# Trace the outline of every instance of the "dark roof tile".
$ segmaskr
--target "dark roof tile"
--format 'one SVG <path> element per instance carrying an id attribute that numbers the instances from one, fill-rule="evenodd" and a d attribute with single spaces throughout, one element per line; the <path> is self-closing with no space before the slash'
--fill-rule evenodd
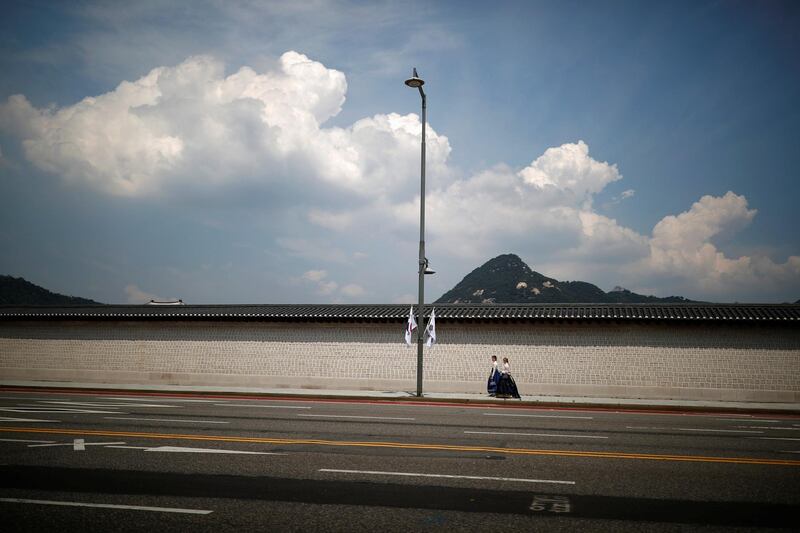
<path id="1" fill-rule="evenodd" d="M 284 304 L 267 305 L 194 305 L 172 306 L 127 305 L 51 307 L 28 306 L 0 306 L 0 320 L 86 319 L 179 320 L 212 320 L 216 319 L 273 321 L 280 320 L 351 321 L 404 321 L 408 316 L 409 306 L 392 304 L 337 305 L 331 304 L 310 305 Z M 529 304 L 436 304 L 437 319 L 466 321 L 551 320 L 621 320 L 625 321 L 690 320 L 712 321 L 717 320 L 745 321 L 800 322 L 800 305 L 793 304 L 685 304 L 549 304 L 545 305 Z M 429 313 L 431 306 L 427 305 L 425 310 Z"/>

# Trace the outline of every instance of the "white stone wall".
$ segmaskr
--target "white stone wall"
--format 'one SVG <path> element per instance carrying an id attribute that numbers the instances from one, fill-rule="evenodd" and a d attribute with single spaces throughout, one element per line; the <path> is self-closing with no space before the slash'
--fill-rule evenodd
<path id="1" fill-rule="evenodd" d="M 225 322 L 8 322 L 0 324 L 0 381 L 73 381 L 82 383 L 141 384 L 308 388 L 351 390 L 416 390 L 416 345 L 410 348 L 403 343 L 403 324 L 348 324 Z M 510 358 L 513 375 L 523 395 L 596 396 L 606 397 L 800 402 L 800 328 L 740 325 L 632 324 L 450 324 L 439 321 L 439 344 L 425 351 L 424 389 L 433 392 L 484 392 L 491 354 Z"/>

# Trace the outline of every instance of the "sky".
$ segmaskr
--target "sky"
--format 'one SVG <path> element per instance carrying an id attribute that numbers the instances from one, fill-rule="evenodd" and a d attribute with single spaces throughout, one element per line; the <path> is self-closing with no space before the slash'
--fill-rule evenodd
<path id="1" fill-rule="evenodd" d="M 119 304 L 176 298 L 192 304 L 301 303 L 411 303 L 417 300 L 420 180 L 420 95 L 402 83 L 416 66 L 427 94 L 426 196 L 426 254 L 436 275 L 426 277 L 426 301 L 433 301 L 486 261 L 504 252 L 517 254 L 533 269 L 554 279 L 588 281 L 607 291 L 618 285 L 639 293 L 721 302 L 793 302 L 800 298 L 800 175 L 800 3 L 789 1 L 386 1 L 61 1 L 11 1 L 3 2 L 0 37 L 0 274 L 22 277 L 55 292 Z"/>

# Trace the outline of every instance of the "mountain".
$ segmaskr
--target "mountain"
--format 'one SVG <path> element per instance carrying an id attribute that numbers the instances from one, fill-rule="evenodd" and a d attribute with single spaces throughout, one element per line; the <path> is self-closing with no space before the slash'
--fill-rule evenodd
<path id="1" fill-rule="evenodd" d="M 691 301 L 678 296 L 663 298 L 641 295 L 617 286 L 609 293 L 590 283 L 581 281 L 560 281 L 545 276 L 533 270 L 515 254 L 504 254 L 490 260 L 480 267 L 474 270 L 452 289 L 440 297 L 435 303 L 678 303 Z"/>
<path id="2" fill-rule="evenodd" d="M 99 303 L 88 299 L 63 295 L 51 292 L 28 281 L 22 278 L 15 278 L 11 276 L 0 275 L 0 305 L 52 305 L 56 306 L 75 305 L 100 305 Z"/>

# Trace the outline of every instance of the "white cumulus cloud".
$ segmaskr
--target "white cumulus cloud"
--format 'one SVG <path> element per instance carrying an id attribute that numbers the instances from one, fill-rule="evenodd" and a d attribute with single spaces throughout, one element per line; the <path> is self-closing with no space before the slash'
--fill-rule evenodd
<path id="1" fill-rule="evenodd" d="M 64 107 L 37 108 L 23 95 L 13 95 L 0 105 L 0 128 L 18 140 L 29 163 L 70 183 L 112 195 L 135 198 L 201 196 L 217 200 L 227 191 L 261 192 L 259 207 L 264 209 L 271 241 L 281 254 L 322 268 L 306 271 L 301 280 L 311 290 L 332 300 L 357 300 L 384 289 L 401 272 L 393 258 L 400 248 L 413 254 L 419 223 L 419 141 L 422 124 L 417 114 L 386 113 L 363 118 L 344 128 L 326 125 L 345 104 L 347 84 L 344 74 L 292 50 L 282 55 L 274 68 L 260 73 L 246 66 L 226 75 L 224 64 L 208 56 L 190 57 L 178 65 L 157 67 L 137 80 L 122 82 L 113 90 Z M 480 261 L 501 253 L 516 252 L 540 272 L 560 278 L 652 288 L 663 295 L 679 293 L 693 298 L 726 299 L 732 294 L 759 294 L 758 290 L 800 289 L 800 257 L 790 256 L 783 264 L 761 255 L 728 257 L 718 248 L 720 242 L 751 223 L 757 213 L 743 195 L 703 196 L 685 212 L 663 217 L 648 236 L 596 211 L 593 200 L 609 185 L 624 179 L 616 165 L 590 156 L 589 146 L 581 140 L 548 148 L 521 170 L 503 164 L 463 177 L 448 163 L 451 150 L 448 138 L 427 125 L 427 237 L 429 254 L 441 277 L 446 271 L 464 274 Z M 130 302 L 158 299 L 130 284 L 126 289 Z M 612 199 L 611 205 L 636 197 L 631 187 Z M 398 287 L 396 300 L 407 301 L 407 296 Z"/>
<path id="2" fill-rule="evenodd" d="M 340 112 L 348 86 L 344 74 L 291 50 L 281 56 L 277 69 L 259 74 L 247 66 L 226 77 L 222 63 L 208 56 L 191 57 L 175 67 L 157 67 L 136 81 L 126 81 L 110 92 L 61 108 L 36 108 L 22 95 L 14 95 L 0 106 L 0 127 L 20 138 L 26 158 L 38 168 L 109 194 L 135 197 L 181 193 L 186 190 L 217 190 L 240 185 L 271 187 L 295 186 L 300 193 L 322 186 L 359 195 L 392 195 L 413 185 L 421 124 L 417 115 L 387 114 L 359 120 L 349 128 L 323 127 L 326 121 Z M 445 175 L 450 151 L 448 140 L 430 128 L 428 154 L 431 172 Z"/>
<path id="3" fill-rule="evenodd" d="M 678 215 L 665 217 L 654 227 L 650 245 L 650 254 L 645 260 L 634 267 L 643 277 L 655 282 L 657 277 L 677 278 L 687 290 L 708 295 L 713 298 L 723 298 L 727 295 L 773 291 L 782 285 L 800 285 L 800 257 L 791 256 L 783 263 L 776 263 L 768 257 L 758 256 L 726 257 L 714 243 L 714 239 L 731 235 L 749 224 L 758 212 L 754 209 L 749 209 L 746 197 L 729 191 L 722 197 L 704 196 L 693 204 L 689 210 Z"/>
<path id="4" fill-rule="evenodd" d="M 452 181 L 447 187 L 435 189 L 426 196 L 430 233 L 437 247 L 446 249 L 449 253 L 466 258 L 477 259 L 491 254 L 525 249 L 542 258 L 569 252 L 574 255 L 583 249 L 585 255 L 591 250 L 631 257 L 641 255 L 646 244 L 641 236 L 594 212 L 591 207 L 593 198 L 607 184 L 622 178 L 615 166 L 589 157 L 589 147 L 582 141 L 550 148 L 529 166 L 517 172 L 503 164 L 465 179 Z M 396 206 L 394 214 L 403 225 L 411 226 L 418 216 L 418 199 Z"/>
<path id="5" fill-rule="evenodd" d="M 578 204 L 591 201 L 593 196 L 602 190 L 610 183 L 622 179 L 616 166 L 589 158 L 589 147 L 582 140 L 574 144 L 570 143 L 557 147 L 547 149 L 544 154 L 536 159 L 527 167 L 521 170 L 519 174 L 525 183 L 533 186 L 546 194 L 546 196 L 559 198 L 561 202 Z"/>

